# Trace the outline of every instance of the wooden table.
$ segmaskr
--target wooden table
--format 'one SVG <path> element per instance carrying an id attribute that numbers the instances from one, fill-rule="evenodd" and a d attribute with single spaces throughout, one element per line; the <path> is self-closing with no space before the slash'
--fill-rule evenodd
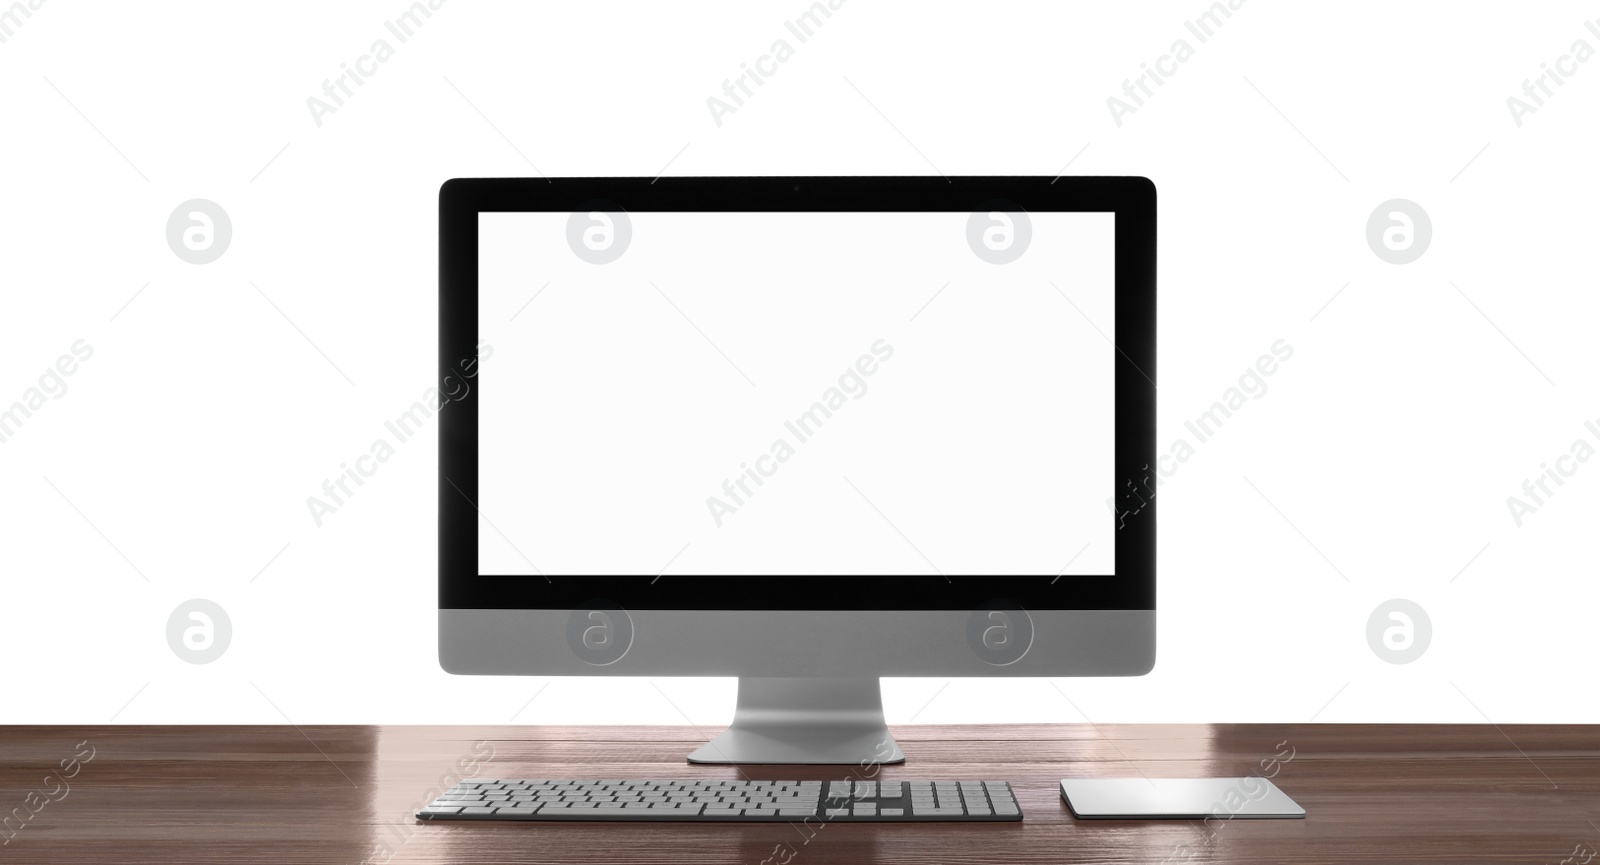
<path id="1" fill-rule="evenodd" d="M 883 769 L 883 778 L 999 779 L 1013 781 L 1026 818 L 1021 824 L 826 824 L 808 836 L 790 824 L 493 824 L 414 821 L 411 810 L 458 776 L 550 778 L 739 778 L 741 768 L 687 765 L 683 756 L 710 733 L 683 727 L 0 727 L 0 814 L 11 821 L 0 833 L 2 863 L 411 863 L 605 862 L 786 863 L 1340 862 L 1379 861 L 1585 863 L 1600 851 L 1600 726 L 1273 725 L 1154 726 L 1020 725 L 896 728 L 909 763 Z M 1269 775 L 1309 812 L 1305 820 L 1075 821 L 1060 801 L 1056 781 L 1063 776 L 1132 776 Z M 742 766 L 750 779 L 845 778 L 849 769 Z"/>

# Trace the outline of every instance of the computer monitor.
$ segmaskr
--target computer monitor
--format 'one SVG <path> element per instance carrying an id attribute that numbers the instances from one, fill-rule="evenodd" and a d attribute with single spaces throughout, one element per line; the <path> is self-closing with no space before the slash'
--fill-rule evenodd
<path id="1" fill-rule="evenodd" d="M 905 758 L 884 725 L 879 676 L 1133 676 L 1152 669 L 1155 649 L 1155 187 L 1145 178 L 999 177 L 663 177 L 655 178 L 451 179 L 440 190 L 440 296 L 439 659 L 457 675 L 739 676 L 734 724 L 688 758 L 695 763 L 893 763 Z"/>

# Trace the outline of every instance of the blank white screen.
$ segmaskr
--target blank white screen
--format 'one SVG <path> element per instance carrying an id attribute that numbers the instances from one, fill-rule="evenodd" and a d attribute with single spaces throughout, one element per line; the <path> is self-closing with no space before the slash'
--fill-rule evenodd
<path id="1" fill-rule="evenodd" d="M 1111 574 L 1115 523 L 1106 503 L 1114 490 L 1114 222 L 1110 213 L 1030 213 L 1032 237 L 1022 257 L 1003 266 L 984 262 L 968 246 L 966 213 L 639 213 L 630 214 L 631 240 L 619 259 L 599 266 L 582 260 L 567 246 L 568 213 L 497 213 L 480 215 L 479 400 L 479 573 L 702 575 Z"/>

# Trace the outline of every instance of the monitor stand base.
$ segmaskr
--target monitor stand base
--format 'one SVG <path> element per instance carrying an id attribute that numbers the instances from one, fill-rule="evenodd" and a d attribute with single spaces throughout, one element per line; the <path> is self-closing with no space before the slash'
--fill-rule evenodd
<path id="1" fill-rule="evenodd" d="M 734 724 L 687 757 L 691 764 L 849 764 L 863 767 L 904 762 L 906 758 L 885 725 L 878 678 L 766 678 L 740 677 Z"/>

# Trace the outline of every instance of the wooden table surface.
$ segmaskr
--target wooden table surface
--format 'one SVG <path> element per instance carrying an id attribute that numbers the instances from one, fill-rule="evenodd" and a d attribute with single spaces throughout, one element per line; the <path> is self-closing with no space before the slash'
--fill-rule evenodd
<path id="1" fill-rule="evenodd" d="M 719 778 L 796 779 L 849 777 L 842 768 L 689 766 L 683 756 L 710 733 L 683 727 L 0 727 L 0 863 L 444 863 L 597 862 L 789 863 L 1340 862 L 1516 862 L 1585 864 L 1600 852 L 1600 726 L 1284 725 L 1010 725 L 895 727 L 909 762 L 884 768 L 882 777 L 1011 780 L 1025 814 L 1021 824 L 825 824 L 808 835 L 789 824 L 493 824 L 414 821 L 411 811 L 459 776 L 543 778 Z M 1077 821 L 1061 803 L 1056 782 L 1066 776 L 1136 776 L 1267 775 L 1309 811 L 1305 820 Z"/>

